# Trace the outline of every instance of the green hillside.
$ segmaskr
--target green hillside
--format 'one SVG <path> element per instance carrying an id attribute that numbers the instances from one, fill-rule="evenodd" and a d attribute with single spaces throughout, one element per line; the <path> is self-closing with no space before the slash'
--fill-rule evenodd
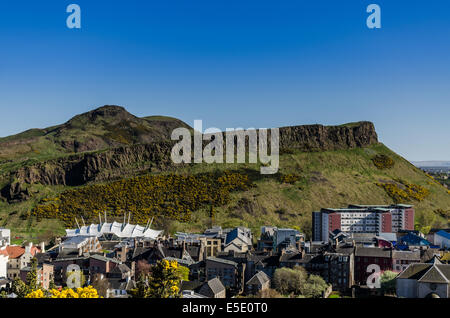
<path id="1" fill-rule="evenodd" d="M 311 230 L 311 212 L 324 207 L 343 207 L 349 204 L 385 204 L 401 202 L 409 203 L 415 205 L 417 227 L 426 231 L 427 227 L 449 227 L 450 194 L 444 187 L 383 145 L 378 144 L 363 148 L 316 152 L 305 152 L 291 150 L 281 155 L 279 175 L 260 175 L 258 164 L 195 164 L 166 171 L 158 174 L 190 176 L 196 178 L 207 173 L 219 174 L 229 171 L 248 178 L 253 183 L 251 187 L 236 187 L 226 194 L 228 198 L 224 202 L 204 200 L 204 204 L 195 205 L 195 210 L 191 211 L 189 219 L 182 219 L 162 214 L 150 209 L 140 216 L 135 211 L 135 221 L 145 223 L 146 217 L 156 215 L 155 226 L 171 231 L 200 231 L 213 224 L 227 227 L 239 225 L 248 226 L 257 234 L 261 225 L 271 225 L 295 227 L 310 235 Z M 44 206 L 68 190 L 83 190 L 78 193 L 79 213 L 92 218 L 88 221 L 97 222 L 96 214 L 82 209 L 88 198 L 82 197 L 93 190 L 85 187 L 96 187 L 95 184 L 76 188 L 35 184 L 30 186 L 30 192 L 35 193 L 29 201 L 10 204 L 0 201 L 0 227 L 9 227 L 20 239 L 41 240 L 53 234 L 63 234 L 64 225 L 63 220 L 53 217 L 49 219 L 30 214 L 35 206 Z M 135 210 L 133 198 L 124 193 L 123 203 L 101 202 L 109 197 L 100 193 L 96 198 L 99 202 L 111 207 L 109 213 L 111 219 L 114 214 L 118 221 L 123 219 L 122 212 Z M 173 192 L 167 190 L 164 194 L 164 201 L 183 200 L 183 191 Z M 381 155 L 392 160 L 391 164 L 375 166 L 377 156 Z M 135 178 L 133 182 L 125 180 L 118 181 L 132 187 L 141 186 Z M 390 184 L 395 191 L 389 192 L 381 185 Z M 407 196 L 398 196 L 396 191 L 403 191 Z M 176 187 L 189 186 L 181 181 Z M 111 182 L 103 184 L 107 189 Z"/>

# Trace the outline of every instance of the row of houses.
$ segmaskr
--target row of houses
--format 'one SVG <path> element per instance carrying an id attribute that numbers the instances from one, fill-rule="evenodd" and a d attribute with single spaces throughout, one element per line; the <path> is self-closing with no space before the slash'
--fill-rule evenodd
<path id="1" fill-rule="evenodd" d="M 53 282 L 59 286 L 66 286 L 69 272 L 80 269 L 89 284 L 103 280 L 108 287 L 106 291 L 108 297 L 128 297 L 131 289 L 135 288 L 137 276 L 162 259 L 175 260 L 181 265 L 189 268 L 189 281 L 181 283 L 182 297 L 191 298 L 211 297 L 215 298 L 230 297 L 243 294 L 250 295 L 271 287 L 271 282 L 277 268 L 302 266 L 311 274 L 320 275 L 336 291 L 351 295 L 356 286 L 366 286 L 370 275 L 369 266 L 376 265 L 381 272 L 389 270 L 399 273 L 398 279 L 414 279 L 427 272 L 411 269 L 425 264 L 429 270 L 437 265 L 438 278 L 446 277 L 449 255 L 445 240 L 449 230 L 431 230 L 429 237 L 413 230 L 399 229 L 395 232 L 351 232 L 334 229 L 321 241 L 305 240 L 305 236 L 296 229 L 263 226 L 259 238 L 254 238 L 250 229 L 243 227 L 225 229 L 214 227 L 197 234 L 177 232 L 174 237 L 164 237 L 160 231 L 150 231 L 148 226 L 137 229 L 147 236 L 135 235 L 137 226 L 119 225 L 81 227 L 77 230 L 67 230 L 68 235 L 55 246 L 46 251 L 44 246 L 14 246 L 4 243 L 0 250 L 0 265 L 0 278 L 4 287 L 16 277 L 26 280 L 26 274 L 30 269 L 31 257 L 38 260 L 38 281 L 45 289 Z M 425 294 L 423 285 L 431 274 L 414 285 L 411 281 L 399 285 L 399 295 L 421 297 Z M 412 284 L 417 292 L 407 294 L 403 289 Z M 5 232 L 0 232 L 0 238 L 7 236 Z M 446 297 L 441 293 L 435 292 L 440 297 Z"/>

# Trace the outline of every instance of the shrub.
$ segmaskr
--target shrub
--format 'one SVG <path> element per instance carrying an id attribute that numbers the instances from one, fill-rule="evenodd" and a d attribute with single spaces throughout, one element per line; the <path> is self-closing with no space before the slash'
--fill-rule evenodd
<path id="1" fill-rule="evenodd" d="M 307 278 L 307 274 L 304 268 L 300 267 L 296 267 L 295 269 L 285 268 L 280 268 L 275 270 L 273 281 L 274 286 L 277 291 L 284 295 L 291 294 L 297 294 L 297 295 L 302 293 L 302 287 L 305 283 Z"/>
<path id="2" fill-rule="evenodd" d="M 66 226 L 76 226 L 75 218 L 82 216 L 86 220 L 97 220 L 98 214 L 108 210 L 108 216 L 120 218 L 127 212 L 131 212 L 134 222 L 141 223 L 146 223 L 148 219 L 154 216 L 162 216 L 166 218 L 183 222 L 189 221 L 192 212 L 207 206 L 221 206 L 229 202 L 230 193 L 234 191 L 244 191 L 250 188 L 252 184 L 247 175 L 233 172 L 223 172 L 221 173 L 208 173 L 188 176 L 178 175 L 148 175 L 117 181 L 107 184 L 92 185 L 77 189 L 65 191 L 57 198 L 39 205 L 32 210 L 32 214 L 39 218 L 57 218 L 63 221 Z"/>
<path id="3" fill-rule="evenodd" d="M 380 282 L 382 291 L 386 294 L 394 294 L 396 291 L 396 281 L 397 273 L 390 271 L 385 271 L 381 274 L 380 278 Z"/>
<path id="4" fill-rule="evenodd" d="M 395 163 L 393 159 L 388 156 L 383 154 L 379 154 L 372 158 L 372 161 L 377 168 L 380 169 L 388 169 L 394 167 Z"/>
<path id="5" fill-rule="evenodd" d="M 399 179 L 395 180 L 400 184 L 392 183 L 376 183 L 376 185 L 384 189 L 387 194 L 393 199 L 395 203 L 401 203 L 413 200 L 419 201 L 423 201 L 429 194 L 429 190 L 424 187 L 415 184 L 411 184 L 405 181 Z M 402 186 L 400 188 L 399 184 Z"/>
<path id="6" fill-rule="evenodd" d="M 281 175 L 279 178 L 279 179 L 281 183 L 286 183 L 293 184 L 299 180 L 300 178 L 301 177 L 295 174 L 288 174 L 286 175 Z"/>
<path id="7" fill-rule="evenodd" d="M 323 292 L 328 288 L 328 286 L 326 282 L 325 282 L 323 278 L 317 275 L 310 275 L 307 280 L 302 289 L 302 295 L 309 298 L 318 298 L 322 297 Z"/>
<path id="8" fill-rule="evenodd" d="M 262 290 L 257 293 L 256 297 L 259 298 L 281 298 L 282 296 L 277 290 L 268 288 L 270 289 L 268 289 Z"/>

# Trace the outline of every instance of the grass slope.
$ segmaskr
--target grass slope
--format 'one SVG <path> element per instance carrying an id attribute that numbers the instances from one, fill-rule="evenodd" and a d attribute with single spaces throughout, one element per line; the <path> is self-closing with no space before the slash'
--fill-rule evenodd
<path id="1" fill-rule="evenodd" d="M 232 193 L 230 203 L 216 208 L 213 222 L 209 217 L 209 209 L 205 208 L 194 213 L 190 222 L 186 223 L 170 220 L 160 220 L 157 225 L 171 232 L 180 231 L 202 231 L 213 223 L 224 227 L 241 225 L 250 227 L 257 236 L 261 225 L 270 225 L 295 227 L 308 234 L 311 234 L 311 212 L 324 207 L 344 207 L 349 204 L 389 204 L 395 202 L 383 189 L 376 185 L 377 182 L 392 182 L 399 179 L 425 187 L 430 193 L 422 202 L 411 201 L 416 210 L 416 222 L 419 228 L 426 226 L 449 226 L 449 218 L 434 211 L 440 209 L 446 211 L 450 210 L 450 194 L 446 189 L 424 173 L 383 145 L 379 144 L 370 147 L 347 150 L 319 152 L 294 152 L 290 154 L 283 154 L 280 158 L 280 175 L 295 174 L 300 177 L 294 184 L 280 183 L 278 176 L 263 176 L 259 174 L 259 165 L 245 164 L 199 164 L 183 167 L 166 173 L 193 174 L 223 170 L 237 170 L 250 175 L 256 186 L 247 191 Z M 65 232 L 62 223 L 56 220 L 44 220 L 37 222 L 35 218 L 28 218 L 28 213 L 42 198 L 53 197 L 68 188 L 60 187 L 46 187 L 39 185 L 33 185 L 31 190 L 36 193 L 32 200 L 17 204 L 0 203 L 0 227 L 10 227 L 14 236 L 19 236 L 21 240 L 29 240 L 38 241 L 53 234 L 59 235 Z M 395 161 L 394 167 L 387 169 L 378 169 L 372 161 L 373 156 L 385 154 Z"/>

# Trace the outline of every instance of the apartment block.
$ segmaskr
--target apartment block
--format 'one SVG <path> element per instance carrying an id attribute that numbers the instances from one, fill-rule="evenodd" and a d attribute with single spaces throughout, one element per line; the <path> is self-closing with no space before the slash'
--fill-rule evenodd
<path id="1" fill-rule="evenodd" d="M 346 208 L 337 209 L 325 208 L 318 212 L 313 212 L 312 219 L 313 241 L 328 241 L 329 233 L 337 229 L 349 234 L 354 233 L 372 233 L 376 235 L 380 235 L 380 233 L 396 233 L 400 230 L 414 230 L 414 209 L 412 205 L 397 204 L 393 205 L 350 205 Z"/>

